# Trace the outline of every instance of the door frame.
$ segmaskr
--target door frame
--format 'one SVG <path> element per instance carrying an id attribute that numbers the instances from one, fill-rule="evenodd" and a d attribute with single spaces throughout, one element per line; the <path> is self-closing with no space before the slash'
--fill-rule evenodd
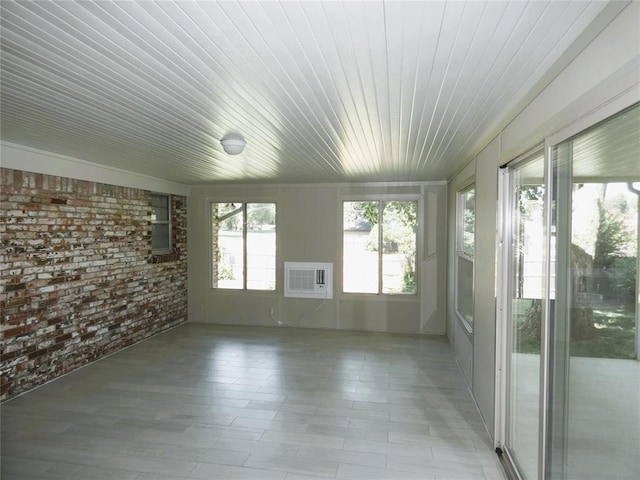
<path id="1" fill-rule="evenodd" d="M 511 174 L 515 168 L 544 153 L 544 171 L 543 182 L 545 189 L 543 213 L 544 234 L 543 279 L 543 294 L 541 326 L 540 367 L 538 454 L 538 479 L 526 480 L 543 480 L 545 475 L 547 439 L 547 424 L 549 376 L 549 364 L 548 360 L 550 321 L 550 289 L 549 280 L 551 272 L 550 245 L 551 202 L 548 201 L 551 185 L 552 147 L 546 142 L 531 149 L 500 166 L 498 184 L 497 250 L 496 255 L 497 283 L 496 342 L 496 363 L 494 445 L 497 451 L 501 456 L 510 475 L 519 480 L 523 480 L 506 445 L 509 405 L 509 390 L 510 368 L 509 355 L 512 336 L 510 325 L 511 260 L 513 223 L 511 190 L 513 185 Z"/>

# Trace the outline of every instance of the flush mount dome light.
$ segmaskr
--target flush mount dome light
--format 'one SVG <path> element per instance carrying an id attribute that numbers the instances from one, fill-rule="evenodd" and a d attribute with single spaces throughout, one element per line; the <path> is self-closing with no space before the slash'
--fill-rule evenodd
<path id="1" fill-rule="evenodd" d="M 220 142 L 225 152 L 231 155 L 235 155 L 240 154 L 243 150 L 246 144 L 246 142 L 242 136 L 238 134 L 234 133 L 228 133 L 222 138 Z"/>

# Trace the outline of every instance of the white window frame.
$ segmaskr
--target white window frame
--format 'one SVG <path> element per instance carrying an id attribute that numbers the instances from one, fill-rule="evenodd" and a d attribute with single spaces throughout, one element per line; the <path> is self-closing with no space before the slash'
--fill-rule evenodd
<path id="1" fill-rule="evenodd" d="M 344 262 L 341 262 L 341 294 L 349 296 L 374 296 L 400 298 L 415 298 L 419 296 L 420 290 L 419 260 L 422 254 L 422 233 L 423 203 L 421 195 L 411 194 L 366 194 L 364 195 L 353 195 L 346 196 L 340 199 L 339 207 L 340 211 L 339 217 L 341 222 L 339 231 L 340 239 L 341 256 L 344 257 L 344 202 L 378 202 L 380 207 L 381 203 L 397 201 L 399 202 L 416 201 L 416 250 L 415 281 L 416 285 L 414 293 L 384 293 L 382 290 L 382 274 L 381 251 L 379 248 L 378 271 L 379 277 L 377 293 L 369 292 L 344 292 Z"/>
<path id="2" fill-rule="evenodd" d="M 255 204 L 272 204 L 275 208 L 275 219 L 276 248 L 275 254 L 276 262 L 276 271 L 277 269 L 277 249 L 277 239 L 278 225 L 277 202 L 270 200 L 241 200 L 236 199 L 232 200 L 210 200 L 208 210 L 210 239 L 209 244 L 211 258 L 209 270 L 210 270 L 210 288 L 215 291 L 240 292 L 262 292 L 269 293 L 278 291 L 278 275 L 276 275 L 273 289 L 265 289 L 247 288 L 248 283 L 247 272 L 248 267 L 247 260 L 247 215 L 248 205 Z M 242 288 L 219 287 L 214 285 L 214 269 L 215 255 L 213 241 L 213 227 L 212 208 L 214 204 L 223 204 L 225 203 L 236 203 L 242 205 L 243 217 L 243 222 L 242 237 L 243 243 L 242 247 L 243 253 L 243 273 Z"/>
<path id="3" fill-rule="evenodd" d="M 152 210 L 151 223 L 152 233 L 152 255 L 160 255 L 167 254 L 172 252 L 172 206 L 171 208 L 172 200 L 171 195 L 159 193 L 151 193 L 150 202 Z M 168 225 L 167 234 L 167 248 L 153 248 L 153 240 L 154 236 L 153 233 L 155 225 Z M 166 201 L 167 211 L 167 220 L 157 220 L 153 214 L 153 203 L 154 198 L 161 198 Z"/>
<path id="4" fill-rule="evenodd" d="M 464 243 L 465 227 L 464 219 L 467 202 L 466 196 L 469 191 L 473 190 L 475 195 L 476 186 L 475 182 L 467 184 L 456 192 L 456 237 L 455 282 L 455 308 L 456 314 L 466 329 L 469 333 L 473 333 L 474 315 L 475 275 L 475 247 L 476 241 L 475 234 L 476 230 L 475 219 L 476 217 L 474 208 L 474 226 L 473 251 L 471 254 L 465 251 L 465 241 Z M 472 267 L 471 284 L 471 298 L 470 300 L 471 310 L 468 317 L 460 308 L 460 262 L 466 262 L 470 262 Z"/>

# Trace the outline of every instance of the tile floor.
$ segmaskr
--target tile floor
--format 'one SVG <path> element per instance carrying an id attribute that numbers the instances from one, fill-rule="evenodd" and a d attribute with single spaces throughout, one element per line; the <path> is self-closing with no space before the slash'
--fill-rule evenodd
<path id="1" fill-rule="evenodd" d="M 445 339 L 389 334 L 279 328 L 238 327 L 186 324 L 75 372 L 2 405 L 2 456 L 1 477 L 6 480 L 63 479 L 171 480 L 188 479 L 325 480 L 329 478 L 345 480 L 409 480 L 414 479 L 447 480 L 504 479 L 490 441 Z"/>

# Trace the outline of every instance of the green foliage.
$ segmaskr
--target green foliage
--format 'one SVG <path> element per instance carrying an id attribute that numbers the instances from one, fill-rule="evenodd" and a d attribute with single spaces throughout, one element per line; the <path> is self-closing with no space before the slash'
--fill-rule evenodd
<path id="1" fill-rule="evenodd" d="M 603 311 L 594 311 L 594 323 L 596 328 L 595 335 L 591 338 L 578 341 L 571 341 L 569 353 L 573 356 L 603 358 L 635 359 L 635 316 L 618 311 L 601 310 Z M 531 334 L 523 334 L 518 339 L 517 351 L 523 353 L 540 353 L 540 339 Z"/>
<path id="2" fill-rule="evenodd" d="M 242 203 L 235 204 L 233 203 L 218 203 L 213 205 L 214 217 L 219 220 L 219 227 L 221 231 L 241 231 L 243 227 L 243 216 Z"/>
<path id="3" fill-rule="evenodd" d="M 475 195 L 475 187 L 463 192 L 462 197 L 464 202 L 462 212 L 462 235 L 460 249 L 461 247 L 463 253 L 472 258 L 475 254 L 475 228 L 476 218 Z"/>
<path id="4" fill-rule="evenodd" d="M 528 214 L 527 210 L 525 206 L 530 202 L 542 202 L 544 199 L 545 185 L 523 185 L 518 187 L 518 191 L 520 196 L 520 212 L 523 214 Z"/>
<path id="5" fill-rule="evenodd" d="M 355 211 L 356 209 L 357 218 L 362 219 L 369 223 L 371 226 L 379 224 L 379 216 L 378 205 L 379 205 L 377 201 L 371 201 L 369 202 L 358 202 Z"/>
<path id="6" fill-rule="evenodd" d="M 618 257 L 613 259 L 611 271 L 611 282 L 614 289 L 617 293 L 617 301 L 624 306 L 627 311 L 633 311 L 635 307 L 636 280 L 637 274 L 636 257 Z"/>
<path id="7" fill-rule="evenodd" d="M 275 204 L 271 203 L 251 204 L 247 204 L 247 226 L 249 230 L 262 230 L 262 226 L 275 225 Z"/>
<path id="8" fill-rule="evenodd" d="M 413 201 L 390 201 L 386 202 L 382 202 L 384 217 L 390 220 L 401 222 L 404 225 L 415 229 L 417 218 L 417 202 Z M 352 202 L 354 209 L 354 216 L 348 220 L 354 221 L 363 220 L 373 226 L 379 224 L 379 201 L 363 201 L 361 202 Z"/>
<path id="9" fill-rule="evenodd" d="M 378 252 L 379 248 L 380 216 L 380 207 L 382 207 L 382 240 L 383 254 L 399 254 L 403 256 L 404 262 L 402 281 L 402 293 L 408 293 L 415 292 L 416 235 L 417 221 L 417 201 L 364 201 L 362 202 L 351 202 L 353 209 L 352 213 L 345 220 L 352 223 L 365 222 L 371 227 L 367 247 L 370 251 Z"/>
<path id="10" fill-rule="evenodd" d="M 411 293 L 416 292 L 416 287 L 415 268 L 405 268 L 403 275 L 402 292 L 405 293 Z"/>
<path id="11" fill-rule="evenodd" d="M 243 231 L 244 206 L 243 203 L 218 203 L 213 205 L 214 216 L 218 218 L 221 231 Z M 247 227 L 249 231 L 261 230 L 264 225 L 275 225 L 275 204 L 271 203 L 246 203 L 247 223 Z"/>
<path id="12" fill-rule="evenodd" d="M 596 237 L 595 251 L 594 255 L 593 264 L 593 269 L 610 268 L 614 261 L 615 257 L 619 256 L 624 250 L 624 245 L 631 240 L 631 236 L 625 227 L 623 220 L 615 213 L 606 210 L 600 201 L 598 201 L 599 221 Z"/>
<path id="13" fill-rule="evenodd" d="M 390 213 L 393 219 L 398 220 L 407 227 L 411 228 L 415 233 L 415 228 L 417 224 L 417 202 L 413 201 L 392 201 L 388 202 L 384 202 L 384 215 L 388 217 Z"/>
<path id="14" fill-rule="evenodd" d="M 593 264 L 594 272 L 599 279 L 600 290 L 604 293 L 607 300 L 612 301 L 630 310 L 635 309 L 637 265 L 635 257 L 625 255 L 629 243 L 634 241 L 634 236 L 630 233 L 622 215 L 624 209 L 606 210 L 602 201 L 598 199 L 598 223 Z"/>
<path id="15" fill-rule="evenodd" d="M 606 184 L 602 184 L 602 197 L 597 199 L 597 225 L 588 238 L 595 238 L 594 253 L 593 258 L 577 245 L 572 245 L 571 253 L 572 269 L 581 270 L 582 274 L 587 276 L 594 288 L 590 287 L 585 291 L 600 295 L 599 310 L 593 310 L 589 335 L 582 338 L 572 338 L 570 345 L 571 356 L 630 359 L 635 357 L 637 275 L 636 238 L 632 227 L 635 215 L 633 204 L 636 200 L 621 199 L 605 202 Z M 540 353 L 540 340 L 535 329 L 529 328 L 519 328 L 518 350 L 527 353 Z M 535 187 L 526 186 L 520 192 L 520 213 L 525 216 L 530 214 L 535 201 L 542 201 L 543 191 Z M 577 319 L 573 316 L 579 309 L 572 309 L 572 322 Z M 539 316 L 530 315 L 534 318 L 539 322 Z"/>
<path id="16" fill-rule="evenodd" d="M 626 331 L 611 329 L 599 331 L 596 337 L 592 339 L 572 342 L 570 348 L 570 355 L 582 357 L 609 358 L 630 359 L 635 359 L 635 336 Z"/>
<path id="17" fill-rule="evenodd" d="M 218 264 L 217 275 L 217 280 L 234 280 L 235 278 L 230 260 L 229 259 L 228 255 L 225 254 L 224 249 L 221 250 L 220 260 Z"/>
<path id="18" fill-rule="evenodd" d="M 417 201 L 392 201 L 383 203 L 383 236 L 384 246 L 389 245 L 404 257 L 404 262 L 402 282 L 402 293 L 415 293 L 416 285 L 415 272 L 416 254 Z"/>

